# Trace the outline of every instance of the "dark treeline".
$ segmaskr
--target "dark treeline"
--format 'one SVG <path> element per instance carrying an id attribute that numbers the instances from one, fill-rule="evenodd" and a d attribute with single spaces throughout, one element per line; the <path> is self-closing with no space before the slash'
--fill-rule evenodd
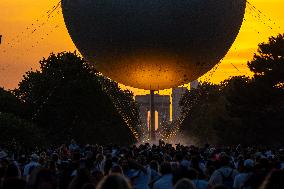
<path id="1" fill-rule="evenodd" d="M 264 43 L 260 44 L 257 52 L 252 60 L 247 63 L 248 67 L 255 75 L 251 78 L 243 76 L 233 77 L 217 85 L 209 83 L 202 83 L 197 89 L 187 92 L 180 103 L 183 107 L 183 113 L 188 114 L 182 124 L 182 130 L 185 136 L 193 136 L 199 144 L 208 142 L 218 144 L 228 144 L 263 145 L 284 145 L 284 49 L 284 35 L 279 35 L 276 37 L 271 37 L 268 43 Z"/>
<path id="2" fill-rule="evenodd" d="M 52 54 L 46 59 L 40 60 L 40 69 L 36 71 L 31 70 L 26 73 L 16 89 L 9 91 L 0 88 L 0 145 L 20 143 L 24 146 L 32 146 L 36 144 L 40 146 L 60 144 L 74 138 L 81 143 L 103 143 L 132 144 L 144 131 L 140 130 L 139 109 L 133 98 L 133 94 L 129 91 L 124 91 L 119 88 L 118 84 L 97 73 L 94 69 L 75 53 L 65 52 L 56 55 Z M 186 117 L 181 126 L 181 131 L 185 139 L 195 139 L 198 143 L 231 144 L 258 145 L 284 145 L 284 35 L 270 38 L 268 43 L 260 43 L 258 51 L 252 60 L 248 62 L 248 67 L 255 75 L 251 78 L 243 76 L 233 77 L 219 84 L 202 83 L 197 89 L 187 92 L 180 102 L 183 108 L 183 113 Z M 133 132 L 137 133 L 135 138 Z"/>
<path id="3" fill-rule="evenodd" d="M 135 131 L 139 133 L 137 126 L 140 122 L 138 109 L 134 100 L 132 92 L 120 90 L 118 84 L 98 74 L 94 69 L 75 53 L 64 52 L 56 55 L 52 54 L 46 59 L 40 60 L 40 70 L 36 71 L 29 71 L 25 74 L 23 79 L 15 90 L 9 91 L 0 88 L 0 141 L 1 145 L 13 142 L 23 143 L 27 146 L 31 146 L 35 144 L 42 145 L 59 144 L 73 138 L 83 143 L 103 143 L 132 144 L 136 139 L 128 127 L 130 125 Z M 116 102 L 111 98 L 117 98 Z M 121 102 L 118 104 L 114 103 Z"/>

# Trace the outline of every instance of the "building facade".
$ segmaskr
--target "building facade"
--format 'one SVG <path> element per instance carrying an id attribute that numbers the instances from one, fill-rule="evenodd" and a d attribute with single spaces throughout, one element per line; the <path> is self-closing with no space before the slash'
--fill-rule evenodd
<path id="1" fill-rule="evenodd" d="M 155 126 L 155 128 L 159 128 L 165 122 L 170 122 L 170 104 L 171 106 L 170 100 L 170 96 L 168 95 L 161 95 L 155 94 L 154 97 L 154 102 L 155 110 L 158 114 L 156 115 L 158 115 L 156 119 L 158 123 L 159 124 Z M 137 95 L 135 98 L 135 99 L 139 106 L 140 112 L 140 116 L 143 126 L 149 127 L 150 113 L 149 115 L 150 109 L 150 95 Z"/>
<path id="2" fill-rule="evenodd" d="M 170 123 L 171 107 L 172 109 L 172 121 L 174 121 L 178 119 L 181 113 L 181 107 L 179 103 L 182 97 L 188 89 L 185 87 L 177 87 L 172 89 L 172 95 L 163 95 L 155 94 L 154 97 L 155 111 L 159 112 L 158 113 L 156 118 L 156 123 L 155 128 L 157 128 L 161 127 L 163 123 Z M 136 94 L 135 99 L 139 106 L 140 112 L 140 116 L 142 123 L 143 127 L 149 128 L 150 115 L 149 110 L 150 112 L 150 96 L 149 94 L 147 95 L 137 95 Z M 198 80 L 196 80 L 190 83 L 190 89 L 195 89 L 197 88 L 199 84 Z M 171 102 L 171 97 L 172 99 L 172 105 Z"/>

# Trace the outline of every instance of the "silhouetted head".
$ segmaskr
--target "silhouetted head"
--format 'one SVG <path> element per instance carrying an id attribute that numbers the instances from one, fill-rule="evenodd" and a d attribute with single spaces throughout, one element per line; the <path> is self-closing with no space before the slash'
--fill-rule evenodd
<path id="1" fill-rule="evenodd" d="M 169 162 L 165 162 L 161 164 L 161 166 L 160 171 L 162 175 L 168 174 L 172 173 L 172 168 L 170 163 Z"/>
<path id="2" fill-rule="evenodd" d="M 151 169 L 152 169 L 158 172 L 159 170 L 159 165 L 158 161 L 154 160 L 150 162 L 150 165 Z"/>
<path id="3" fill-rule="evenodd" d="M 69 189 L 75 189 L 80 188 L 86 184 L 89 183 L 91 183 L 91 176 L 90 171 L 86 168 L 82 168 L 78 170 L 77 174 L 73 179 L 69 186 Z"/>
<path id="4" fill-rule="evenodd" d="M 49 189 L 56 189 L 57 187 L 56 177 L 52 171 L 48 169 L 42 168 L 36 168 L 32 173 L 28 183 L 28 188 L 33 189 L 42 189 L 40 188 Z"/>
<path id="5" fill-rule="evenodd" d="M 261 189 L 283 189 L 284 187 L 284 170 L 274 170 L 276 171 L 272 171 L 266 178 L 260 188 Z"/>
<path id="6" fill-rule="evenodd" d="M 119 174 L 112 174 L 106 177 L 98 184 L 97 189 L 132 189 L 132 188 L 129 183 L 129 182 L 126 178 Z"/>
<path id="7" fill-rule="evenodd" d="M 174 158 L 176 161 L 181 162 L 183 159 L 183 154 L 181 153 L 177 153 Z"/>
<path id="8" fill-rule="evenodd" d="M 179 180 L 174 187 L 176 189 L 196 189 L 196 188 L 192 182 L 188 179 L 184 178 L 184 179 Z"/>
<path id="9" fill-rule="evenodd" d="M 34 162 L 38 162 L 39 158 L 40 157 L 36 154 L 32 154 L 30 158 L 30 160 Z"/>
<path id="10" fill-rule="evenodd" d="M 190 180 L 194 180 L 198 178 L 198 171 L 194 169 L 189 169 L 188 171 L 188 175 Z"/>
<path id="11" fill-rule="evenodd" d="M 229 166 L 230 164 L 230 157 L 226 155 L 222 155 L 220 158 L 220 162 L 222 166 Z"/>

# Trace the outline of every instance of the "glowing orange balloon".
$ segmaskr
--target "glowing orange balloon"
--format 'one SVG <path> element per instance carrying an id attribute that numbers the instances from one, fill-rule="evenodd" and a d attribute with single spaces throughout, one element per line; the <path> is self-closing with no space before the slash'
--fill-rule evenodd
<path id="1" fill-rule="evenodd" d="M 178 86 L 196 79 L 208 71 L 224 57 L 234 41 L 238 33 L 243 20 L 246 4 L 246 0 L 62 0 L 62 5 L 65 22 L 70 35 L 78 49 L 87 60 L 95 65 L 96 69 L 112 79 L 129 86 L 144 89 L 159 90 Z"/>

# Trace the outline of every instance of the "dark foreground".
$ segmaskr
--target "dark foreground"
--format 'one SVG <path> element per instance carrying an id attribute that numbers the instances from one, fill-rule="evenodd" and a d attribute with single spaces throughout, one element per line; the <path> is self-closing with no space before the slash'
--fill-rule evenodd
<path id="1" fill-rule="evenodd" d="M 191 146 L 187 146 L 166 144 L 161 141 L 156 145 L 143 144 L 143 145 L 127 147 L 90 145 L 82 146 L 77 145 L 75 141 L 71 141 L 71 145 L 63 145 L 57 148 L 52 148 L 44 150 L 34 150 L 31 152 L 24 152 L 19 145 L 15 145 L 8 148 L 0 147 L 0 177 L 1 183 L 0 188 L 7 189 L 54 189 L 58 188 L 63 189 L 131 189 L 173 189 L 171 188 L 182 189 L 232 188 L 241 189 L 284 189 L 284 149 L 254 148 L 244 148 L 240 146 L 235 147 L 217 148 L 207 145 L 202 148 Z"/>

